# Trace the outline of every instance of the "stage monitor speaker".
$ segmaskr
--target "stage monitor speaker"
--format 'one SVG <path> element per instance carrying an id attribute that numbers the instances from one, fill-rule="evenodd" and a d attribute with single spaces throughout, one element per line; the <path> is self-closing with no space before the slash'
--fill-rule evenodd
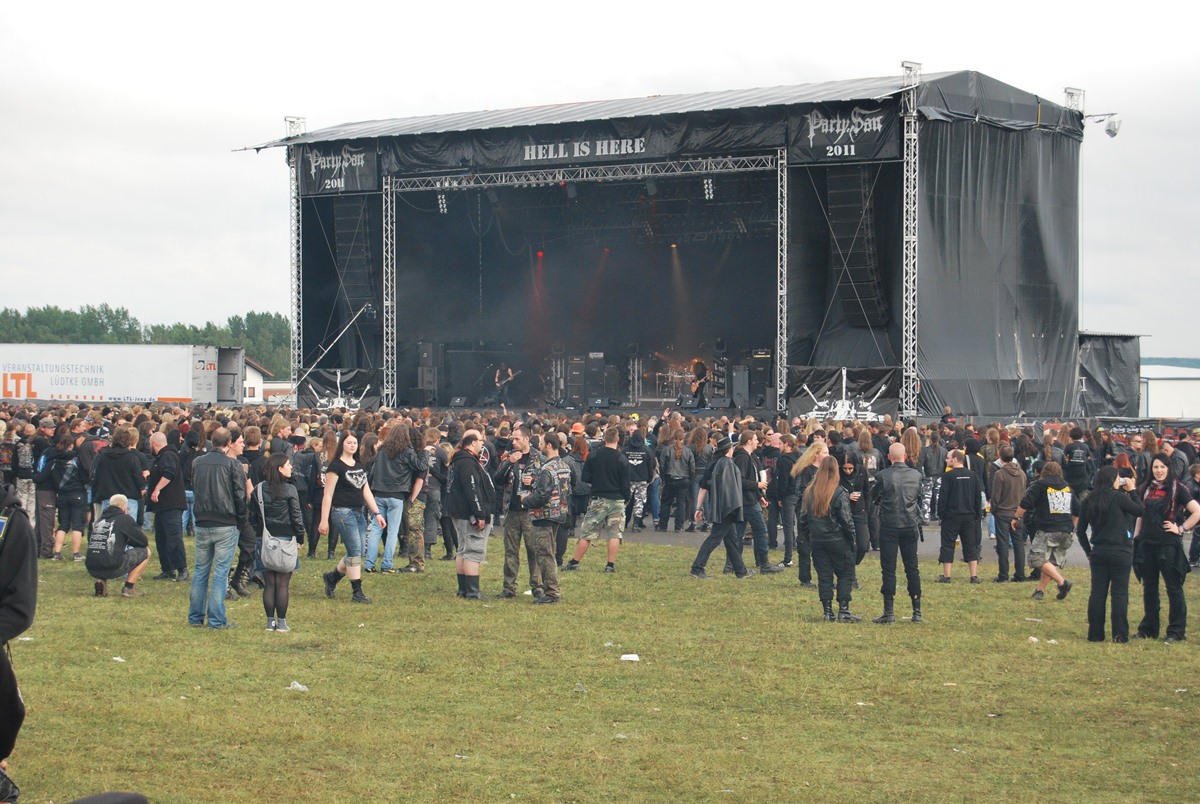
<path id="1" fill-rule="evenodd" d="M 727 396 L 720 397 L 714 397 L 709 400 L 709 406 L 714 409 L 721 410 L 726 410 L 734 407 L 732 398 Z"/>
<path id="2" fill-rule="evenodd" d="M 607 409 L 609 406 L 609 400 L 605 397 L 589 397 L 587 401 L 587 405 L 589 409 Z"/>
<path id="3" fill-rule="evenodd" d="M 464 396 L 457 396 L 450 399 L 450 408 L 465 408 L 468 404 L 468 398 Z"/>

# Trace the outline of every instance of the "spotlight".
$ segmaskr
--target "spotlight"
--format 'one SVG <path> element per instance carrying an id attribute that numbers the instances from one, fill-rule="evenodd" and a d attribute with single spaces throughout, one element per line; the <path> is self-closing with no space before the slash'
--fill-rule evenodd
<path id="1" fill-rule="evenodd" d="M 1106 121 L 1104 129 L 1106 134 L 1111 138 L 1117 136 L 1121 125 L 1121 120 L 1114 117 L 1111 117 Z"/>
<path id="2" fill-rule="evenodd" d="M 657 194 L 657 186 L 655 181 L 652 177 L 646 181 L 646 187 L 648 195 L 653 196 Z"/>
<path id="3" fill-rule="evenodd" d="M 703 181 L 704 194 L 705 200 L 713 200 L 715 194 L 714 189 L 714 183 L 712 178 L 705 178 Z"/>
<path id="4" fill-rule="evenodd" d="M 607 254 L 610 253 L 610 248 L 608 247 L 604 247 L 603 249 L 603 253 Z"/>
<path id="5" fill-rule="evenodd" d="M 544 252 L 540 250 L 535 254 L 539 258 L 543 258 L 544 256 Z"/>
<path id="6" fill-rule="evenodd" d="M 670 247 L 673 249 L 677 249 L 677 244 L 673 243 L 672 243 Z"/>
<path id="7" fill-rule="evenodd" d="M 447 199 L 444 193 L 438 193 L 437 198 L 439 213 L 444 215 L 447 214 Z"/>

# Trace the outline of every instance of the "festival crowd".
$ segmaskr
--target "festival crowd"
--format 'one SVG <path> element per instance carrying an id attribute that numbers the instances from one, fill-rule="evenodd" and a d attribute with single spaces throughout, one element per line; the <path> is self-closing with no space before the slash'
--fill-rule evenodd
<path id="1" fill-rule="evenodd" d="M 6 487 L 5 506 L 26 511 L 41 560 L 83 562 L 98 597 L 120 580 L 122 597 L 137 598 L 144 571 L 156 560 L 155 581 L 190 583 L 188 622 L 195 627 L 232 628 L 224 604 L 261 587 L 266 631 L 288 632 L 289 584 L 301 556 L 338 562 L 322 575 L 326 596 L 336 598 L 344 580 L 352 603 L 371 604 L 364 580 L 369 574 L 425 573 L 436 558 L 454 564 L 460 599 L 485 599 L 479 580 L 493 530 L 503 541 L 502 599 L 517 597 L 524 554 L 531 600 L 540 606 L 560 602 L 559 572 L 579 572 L 593 542 L 604 543 L 604 573 L 616 574 L 623 536 L 647 528 L 706 533 L 689 571 L 707 581 L 710 553 L 724 547 L 724 573 L 738 579 L 795 572 L 802 587 L 816 589 L 828 621 L 859 622 L 851 607 L 859 563 L 873 550 L 881 554 L 883 612 L 873 623 L 894 624 L 898 564 L 902 562 L 913 622 L 923 622 L 916 543 L 938 522 L 940 583 L 952 583 L 956 552 L 968 568 L 967 583 L 977 583 L 983 543 L 993 542 L 999 568 L 995 583 L 1034 582 L 1037 601 L 1054 585 L 1059 601 L 1073 588 L 1061 569 L 1075 540 L 1092 566 L 1088 640 L 1106 640 L 1106 613 L 1112 639 L 1187 638 L 1183 580 L 1200 559 L 1200 539 L 1184 537 L 1200 520 L 1200 464 L 1190 432 L 1162 440 L 1151 429 L 1122 438 L 1067 422 L 1041 425 L 962 424 L 948 407 L 939 422 L 825 422 L 802 418 L 766 420 L 666 410 L 660 415 L 452 410 L 312 411 L 58 404 L 47 407 L 0 404 L 0 467 Z M 1129 573 L 1143 583 L 1143 618 L 1133 630 L 1127 621 Z M 1160 579 L 1168 599 L 1167 625 L 1160 624 Z M 184 535 L 194 539 L 193 562 L 188 564 Z"/>

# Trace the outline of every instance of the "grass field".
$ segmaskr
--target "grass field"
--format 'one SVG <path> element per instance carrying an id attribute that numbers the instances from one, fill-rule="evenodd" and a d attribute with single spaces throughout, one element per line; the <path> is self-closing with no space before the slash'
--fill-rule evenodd
<path id="1" fill-rule="evenodd" d="M 42 562 L 38 620 L 12 653 L 30 711 L 9 771 L 23 789 L 22 801 L 61 801 L 107 789 L 135 789 L 154 801 L 747 800 L 1197 800 L 1199 780 L 1193 755 L 1200 735 L 1200 647 L 1193 645 L 1086 643 L 1087 570 L 1072 571 L 1077 588 L 1065 602 L 1029 600 L 1032 585 L 926 585 L 925 625 L 825 624 L 815 591 L 799 589 L 794 574 L 700 582 L 688 577 L 691 549 L 627 543 L 616 575 L 601 574 L 602 558 L 592 550 L 580 572 L 563 575 L 563 605 L 531 606 L 529 597 L 480 603 L 455 600 L 452 563 L 432 561 L 425 575 L 366 576 L 371 606 L 351 605 L 345 582 L 332 602 L 323 596 L 320 575 L 330 562 L 308 560 L 294 579 L 288 634 L 265 633 L 259 597 L 229 604 L 236 631 L 186 628 L 187 584 L 143 581 L 143 599 L 94 598 L 82 564 Z M 861 615 L 878 615 L 878 563 L 874 554 L 863 562 L 854 609 Z M 499 592 L 503 545 L 493 538 L 484 575 L 484 592 Z M 1141 617 L 1140 587 L 1133 588 L 1132 618 Z M 925 562 L 923 577 L 931 581 L 936 566 Z M 293 679 L 310 690 L 289 691 Z"/>

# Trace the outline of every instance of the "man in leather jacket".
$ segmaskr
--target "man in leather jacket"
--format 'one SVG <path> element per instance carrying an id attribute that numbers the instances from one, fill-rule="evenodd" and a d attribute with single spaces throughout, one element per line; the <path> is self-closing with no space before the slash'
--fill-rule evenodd
<path id="1" fill-rule="evenodd" d="M 880 506 L 880 560 L 883 578 L 881 591 L 884 601 L 884 613 L 871 622 L 886 624 L 895 623 L 894 606 L 896 579 L 897 551 L 901 555 L 906 576 L 908 593 L 912 602 L 914 623 L 924 622 L 921 615 L 921 582 L 918 567 L 917 544 L 920 538 L 922 482 L 922 473 L 906 464 L 906 452 L 902 443 L 896 442 L 889 447 L 888 456 L 890 466 L 876 474 L 876 482 L 872 488 L 872 502 Z"/>

